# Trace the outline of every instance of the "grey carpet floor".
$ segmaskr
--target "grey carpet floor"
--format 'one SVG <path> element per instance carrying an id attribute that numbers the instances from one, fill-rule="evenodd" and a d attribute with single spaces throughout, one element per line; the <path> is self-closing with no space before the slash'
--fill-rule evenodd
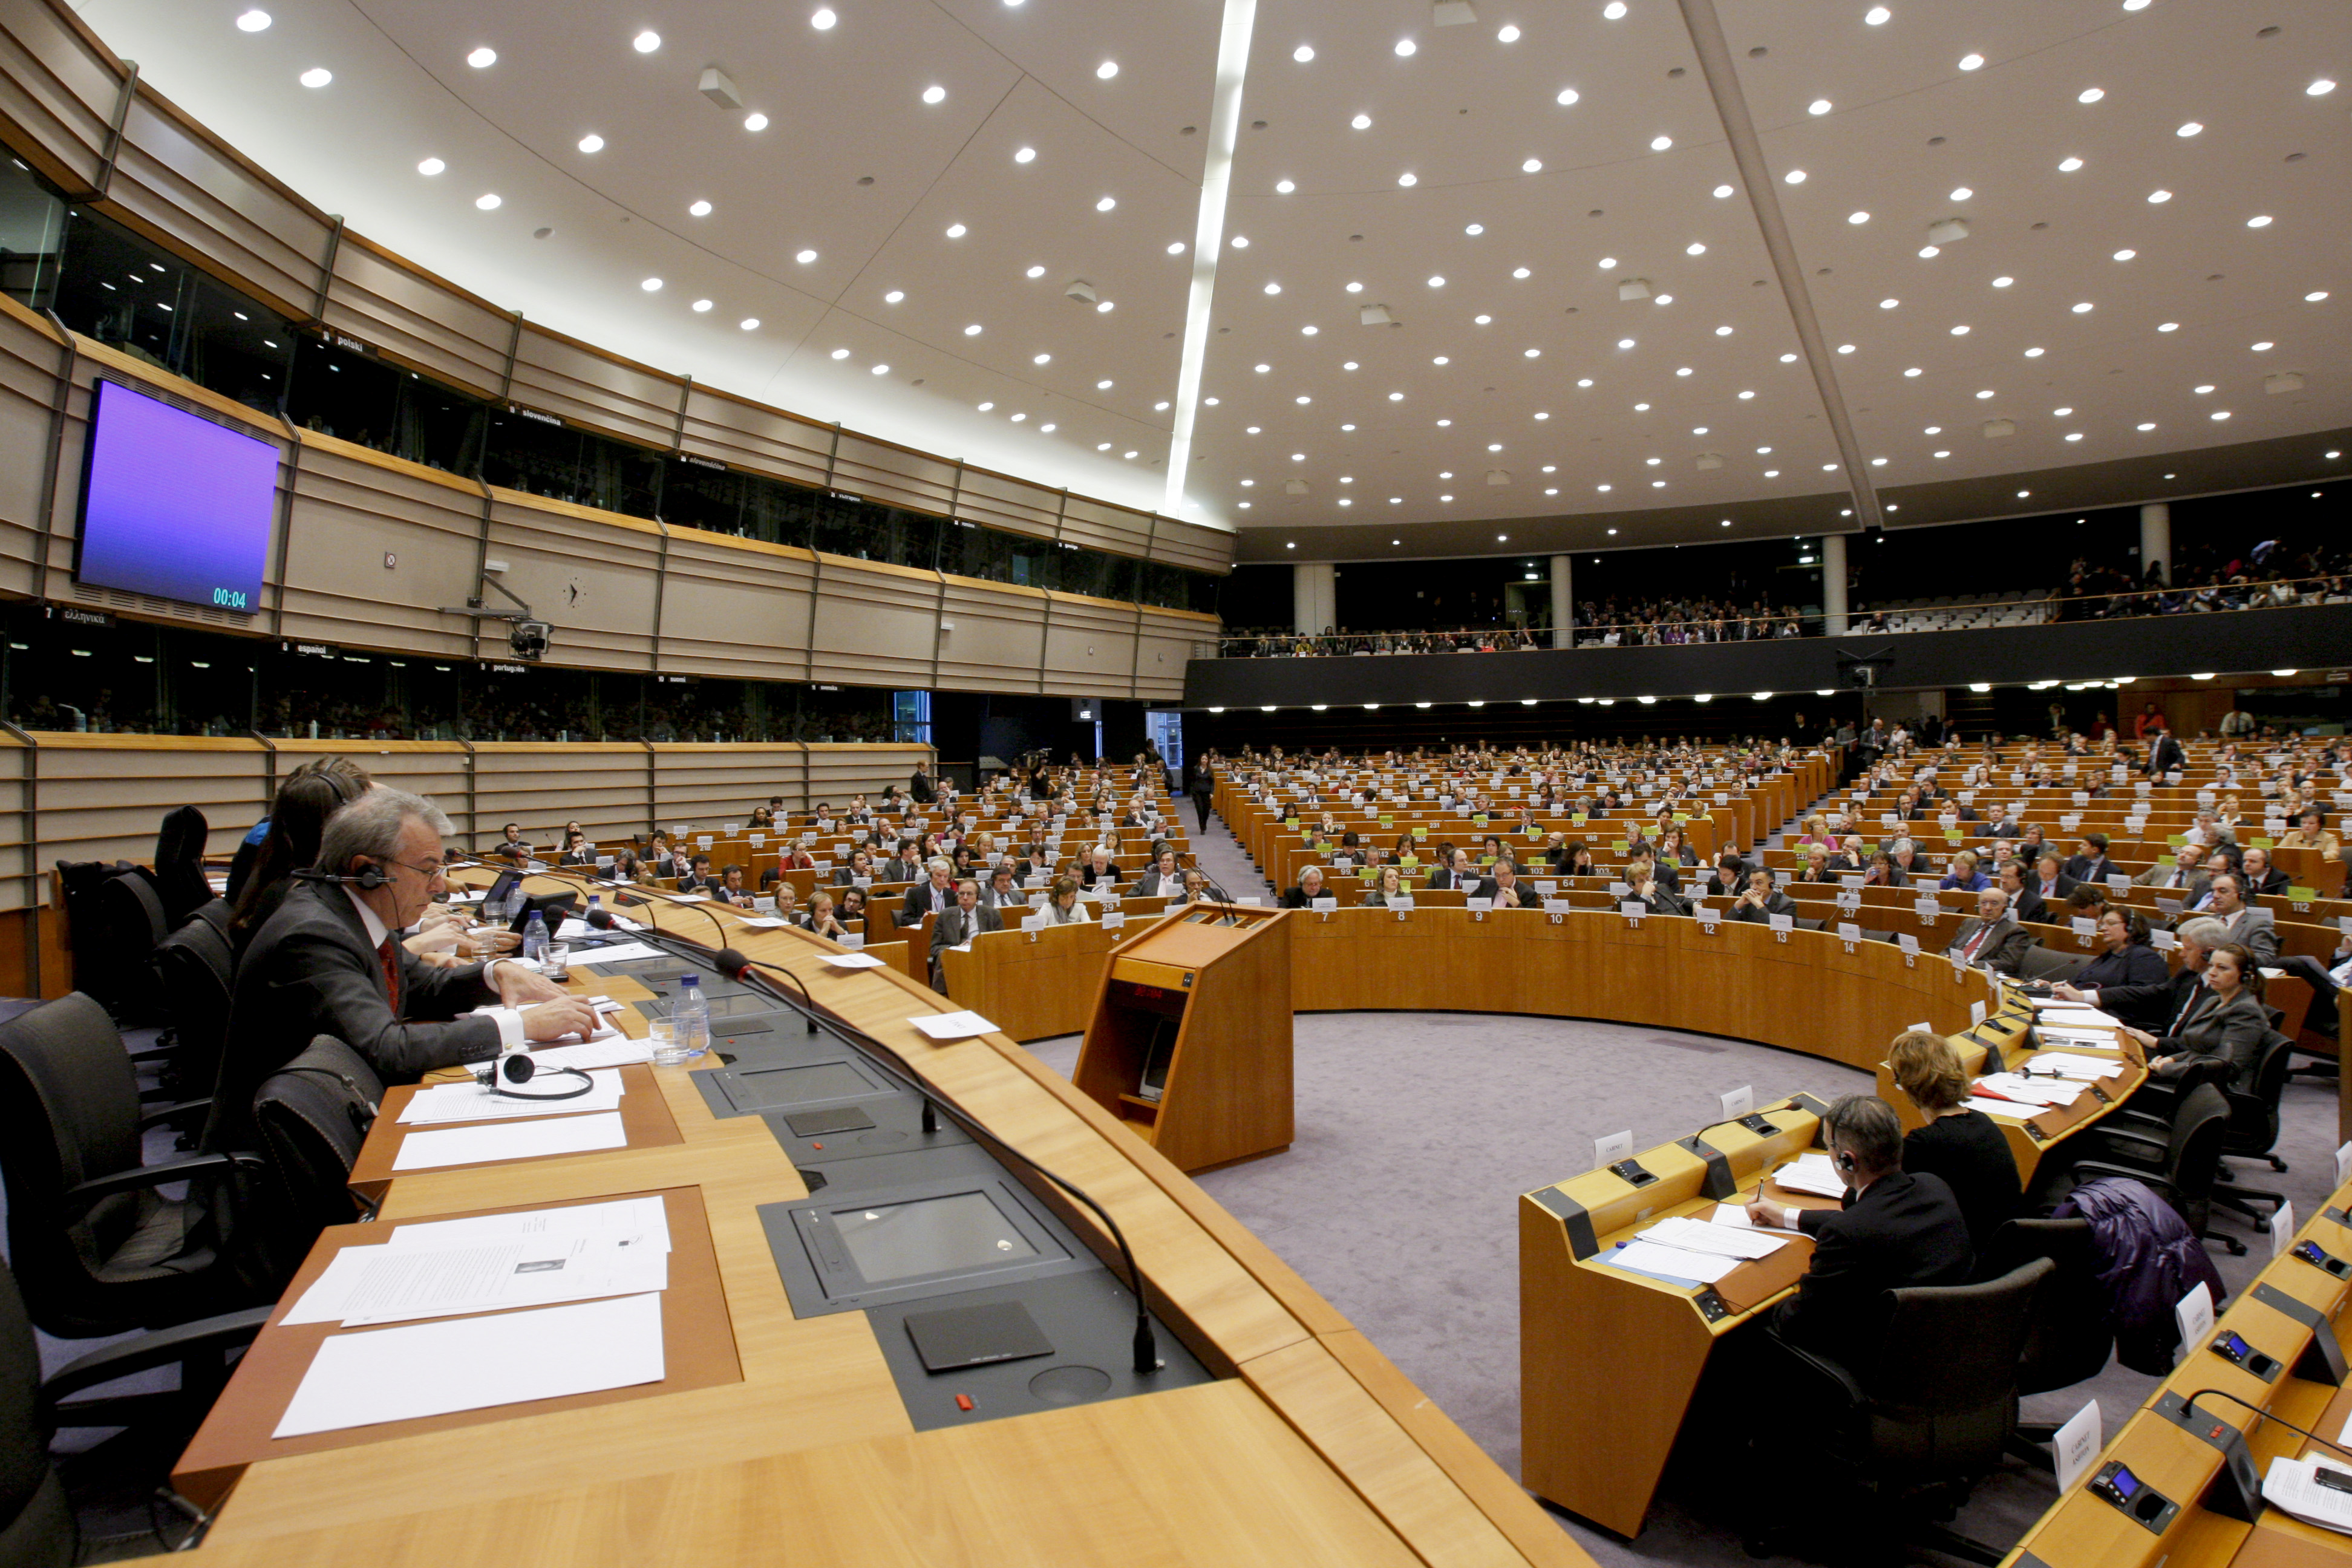
<path id="1" fill-rule="evenodd" d="M 1591 1167 L 1593 1138 L 1630 1127 L 1636 1149 L 1657 1145 L 1715 1120 L 1721 1090 L 1752 1084 L 1759 1104 L 1803 1089 L 1826 1098 L 1870 1089 L 1866 1075 L 1777 1048 L 1706 1037 L 1579 1020 L 1401 1012 L 1299 1016 L 1296 1021 L 1297 1140 L 1287 1152 L 1202 1176 L 1200 1184 L 1330 1300 L 1512 1476 L 1518 1472 L 1517 1203 L 1520 1193 Z M 1711 1509 L 1705 1478 L 1671 1474 L 1643 1532 L 1630 1543 L 1571 1516 L 1554 1516 L 1601 1563 L 1748 1564 L 1731 1521 Z M 2291 1081 L 2278 1147 L 2291 1172 L 2242 1166 L 2247 1184 L 2284 1192 L 2305 1217 L 2329 1194 L 2336 1133 L 2334 1082 Z M 1957 1522 L 1963 1533 L 2005 1548 L 2056 1496 L 2049 1477 L 2014 1463 L 1981 1484 Z M 2026 1402 L 2025 1419 L 2058 1421 L 2096 1397 L 2109 1435 L 2149 1396 L 2158 1380 L 2112 1364 L 2099 1379 Z M 1219 821 L 1193 838 L 1202 866 L 1235 894 L 1265 886 Z M 2268 1258 L 2268 1238 L 2227 1215 L 2218 1228 L 2252 1245 L 2244 1259 L 2209 1247 L 2233 1297 Z M 1037 1057 L 1066 1075 L 1074 1068 L 1079 1040 L 1070 1036 L 1034 1046 Z"/>

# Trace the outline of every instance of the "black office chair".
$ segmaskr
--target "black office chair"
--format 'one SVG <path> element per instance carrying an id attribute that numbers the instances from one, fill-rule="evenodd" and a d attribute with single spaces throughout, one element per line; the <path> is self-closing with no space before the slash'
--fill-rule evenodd
<path id="1" fill-rule="evenodd" d="M 148 873 L 136 868 L 105 880 L 97 889 L 94 905 L 99 929 L 94 932 L 76 931 L 77 951 L 86 939 L 100 942 L 116 978 L 114 992 L 106 1004 L 120 1025 L 129 1027 L 163 1024 L 168 1018 L 163 994 L 147 960 L 173 929 L 162 899 Z"/>
<path id="2" fill-rule="evenodd" d="M 59 1338 L 87 1338 L 170 1325 L 251 1303 L 225 1268 L 207 1194 L 237 1171 L 260 1164 L 253 1154 L 201 1154 L 151 1166 L 142 1165 L 141 1133 L 184 1107 L 166 1107 L 142 1116 L 134 1071 L 114 1026 L 96 1001 L 78 992 L 0 1024 L 0 1179 L 5 1183 L 10 1257 L 27 1289 L 32 1321 Z M 186 1199 L 168 1200 L 154 1189 L 183 1181 L 194 1183 Z"/>
<path id="3" fill-rule="evenodd" d="M 236 957 L 223 921 L 208 918 L 205 910 L 224 903 L 214 900 L 163 940 L 149 958 L 172 1017 L 172 1044 L 153 1051 L 139 1053 L 133 1060 L 160 1067 L 165 1084 L 191 1096 L 209 1096 L 216 1080 L 226 1035 Z"/>
<path id="4" fill-rule="evenodd" d="M 2019 976 L 2022 980 L 2054 984 L 2070 980 L 2088 964 L 2091 955 L 2069 953 L 2037 944 L 2021 958 Z"/>
<path id="5" fill-rule="evenodd" d="M 1871 1343 L 1856 1346 L 1852 1369 L 1776 1340 L 1799 1368 L 1789 1408 L 1806 1410 L 1822 1434 L 1808 1454 L 1865 1500 L 1858 1513 L 1828 1503 L 1816 1511 L 1851 1540 L 1917 1540 L 1934 1550 L 1992 1567 L 2004 1553 L 1958 1535 L 1936 1521 L 1951 1517 L 1976 1481 L 2000 1465 L 2013 1426 L 2021 1358 L 2032 1327 L 2035 1298 L 2058 1266 L 2046 1258 L 2030 1259 L 1998 1278 L 1970 1285 L 1906 1288 L 1888 1292 L 1885 1325 Z M 1747 1542 L 1752 1555 L 1769 1550 L 1769 1537 L 1759 1535 Z"/>
<path id="6" fill-rule="evenodd" d="M 2280 1107 L 2294 1053 L 2294 1040 L 2274 1029 L 2266 1036 L 2246 1082 L 2223 1091 L 2231 1115 L 2221 1147 L 2224 1162 L 2231 1158 L 2265 1160 L 2273 1172 L 2285 1173 L 2289 1165 L 2273 1152 L 2281 1128 Z M 2267 1234 L 2271 1219 L 2286 1202 L 2282 1194 L 2238 1185 L 2226 1163 L 2219 1167 L 2213 1203 L 2250 1218 L 2257 1231 Z M 2270 1215 L 2263 1214 L 2252 1205 L 2260 1201 L 2272 1205 Z"/>
<path id="7" fill-rule="evenodd" d="M 2068 1175 L 2072 1185 L 2105 1176 L 2120 1176 L 2142 1182 L 2163 1196 L 2200 1239 L 2218 1240 L 2234 1256 L 2243 1256 L 2247 1247 L 2233 1237 L 2214 1235 L 2210 1229 L 2210 1206 L 2231 1113 L 2228 1099 L 2213 1082 L 2200 1080 L 2180 1096 L 2168 1121 L 2159 1131 L 2143 1118 L 2122 1114 L 2085 1134 L 2084 1155 L 2075 1160 Z M 2228 1066 L 2215 1058 L 2215 1065 L 2223 1072 Z"/>
<path id="8" fill-rule="evenodd" d="M 2021 1397 L 2074 1386 L 2100 1374 L 2116 1350 L 2108 1294 L 2098 1279 L 2101 1262 L 2094 1230 L 2088 1219 L 2022 1218 L 2007 1222 L 1995 1235 L 1986 1260 L 1990 1277 L 1998 1277 L 2038 1258 L 2051 1260 L 2055 1268 L 2035 1297 L 2029 1331 L 2017 1370 L 2017 1394 Z M 2055 1425 L 2019 1422 L 2008 1441 L 2009 1452 L 2045 1470 L 2054 1470 L 2054 1457 L 2045 1446 L 2054 1439 Z"/>
<path id="9" fill-rule="evenodd" d="M 0 1266 L 0 1562 L 32 1568 L 69 1568 L 79 1554 L 79 1531 L 63 1486 L 47 1453 L 47 1434 L 40 1419 L 40 1360 L 32 1329 L 12 1276 Z"/>

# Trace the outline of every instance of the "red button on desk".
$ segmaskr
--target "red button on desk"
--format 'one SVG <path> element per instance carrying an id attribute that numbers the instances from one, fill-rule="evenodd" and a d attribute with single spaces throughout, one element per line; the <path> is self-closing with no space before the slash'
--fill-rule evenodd
<path id="1" fill-rule="evenodd" d="M 959 1394 L 955 1397 L 957 1405 L 961 1410 L 969 1412 L 974 1408 L 973 1400 L 967 1394 Z"/>

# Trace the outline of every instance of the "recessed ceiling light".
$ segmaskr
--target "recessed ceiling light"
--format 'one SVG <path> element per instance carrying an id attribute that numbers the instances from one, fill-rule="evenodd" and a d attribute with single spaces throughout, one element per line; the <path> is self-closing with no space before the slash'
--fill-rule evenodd
<path id="1" fill-rule="evenodd" d="M 2204 384 L 2194 386 L 2193 391 L 2200 395 L 2209 395 L 2216 389 L 2212 384 Z"/>
<path id="2" fill-rule="evenodd" d="M 1707 247 L 1703 242 L 1694 242 L 1686 247 L 1686 254 L 1695 257 L 1705 254 Z"/>
<path id="3" fill-rule="evenodd" d="M 2078 94 L 2078 103 L 2092 104 L 2101 100 L 2105 97 L 2104 89 L 2096 88 L 2088 88 Z"/>
<path id="4" fill-rule="evenodd" d="M 2172 199 L 2172 193 L 2165 189 L 2158 189 L 2150 193 L 2147 199 L 2151 204 L 2160 205 Z"/>
<path id="5" fill-rule="evenodd" d="M 2136 251 L 2130 248 L 2125 248 L 2116 251 L 2113 255 L 2113 259 L 2119 262 L 2125 262 L 2133 259 L 2136 256 Z"/>
<path id="6" fill-rule="evenodd" d="M 1497 41 L 1506 44 L 1516 42 L 1521 36 L 1520 29 L 1515 25 L 1506 25 L 1498 30 L 1496 36 Z"/>
<path id="7" fill-rule="evenodd" d="M 1097 66 L 1095 73 L 1099 80 L 1111 80 L 1118 74 L 1119 67 L 1115 61 L 1106 60 Z"/>
<path id="8" fill-rule="evenodd" d="M 2072 312 L 2076 314 L 2088 313 L 2094 309 L 2093 303 L 2088 301 L 2079 301 L 2071 307 Z"/>
<path id="9" fill-rule="evenodd" d="M 2246 226 L 2252 228 L 2259 228 L 2268 226 L 2273 221 L 2272 216 L 2265 215 L 2259 215 L 2246 219 Z"/>
<path id="10" fill-rule="evenodd" d="M 1866 12 L 1864 17 L 1865 24 L 1874 26 L 1883 25 L 1891 18 L 1892 14 L 1889 8 L 1884 5 L 1875 5 Z"/>
<path id="11" fill-rule="evenodd" d="M 2034 346 L 2023 351 L 2023 357 L 2032 358 L 2042 357 L 2045 352 L 2042 347 Z"/>
<path id="12" fill-rule="evenodd" d="M 1247 248 L 1250 242 L 1246 236 L 1237 234 L 1232 237 L 1227 243 L 1234 248 Z"/>
<path id="13" fill-rule="evenodd" d="M 1902 374 L 1906 377 L 1915 378 L 1922 374 L 1923 371 L 1921 367 L 1908 367 Z"/>
<path id="14" fill-rule="evenodd" d="M 1671 137 L 1662 134 L 1653 139 L 1650 144 L 1651 149 L 1654 152 L 1662 152 L 1670 149 L 1673 144 Z"/>
<path id="15" fill-rule="evenodd" d="M 241 14 L 236 18 L 236 25 L 241 30 L 250 33 L 257 33 L 267 29 L 271 24 L 272 19 L 269 14 L 255 7 Z"/>
<path id="16" fill-rule="evenodd" d="M 1808 104 L 1808 113 L 1814 116 L 1822 116 L 1831 112 L 1833 106 L 1828 99 L 1818 99 Z"/>
<path id="17" fill-rule="evenodd" d="M 2329 293 L 2325 290 L 2315 290 L 2305 294 L 2304 298 L 2306 302 L 2321 302 L 2329 298 Z"/>
<path id="18" fill-rule="evenodd" d="M 663 279 L 657 277 L 650 277 L 641 280 L 640 287 L 643 291 L 649 292 L 658 291 L 663 286 Z"/>
<path id="19" fill-rule="evenodd" d="M 1793 353 L 1784 353 L 1780 358 L 1781 363 L 1794 363 L 1799 356 Z"/>
<path id="20" fill-rule="evenodd" d="M 1411 37 L 1398 39 L 1394 47 L 1394 53 L 1401 58 L 1410 58 L 1417 52 L 1417 45 Z"/>
<path id="21" fill-rule="evenodd" d="M 1279 295 L 1282 290 L 1279 283 L 1270 281 L 1264 285 L 1264 292 L 1269 295 Z"/>
<path id="22" fill-rule="evenodd" d="M 1408 172 L 1399 175 L 1397 184 L 1401 186 L 1409 188 L 1417 184 L 1417 177 L 1414 174 Z"/>
<path id="23" fill-rule="evenodd" d="M 2315 80 L 2305 89 L 2307 95 L 2315 97 L 2324 96 L 2333 91 L 2336 84 L 2334 80 L 2323 78 Z"/>
<path id="24" fill-rule="evenodd" d="M 1277 194 L 1292 194 L 1296 188 L 1295 183 L 1287 178 L 1276 183 L 1275 189 Z"/>
<path id="25" fill-rule="evenodd" d="M 488 193 L 477 197 L 475 204 L 478 209 L 485 211 L 496 210 L 501 204 L 501 198 L 494 193 Z"/>
<path id="26" fill-rule="evenodd" d="M 992 411 L 994 405 L 992 402 L 982 402 L 977 405 L 979 411 L 987 412 Z"/>
<path id="27" fill-rule="evenodd" d="M 2075 172 L 2084 166 L 2084 160 L 2077 156 L 2071 156 L 2060 162 L 2058 167 L 2061 172 Z"/>
<path id="28" fill-rule="evenodd" d="M 1958 68 L 1963 71 L 1972 71 L 1981 68 L 1985 62 L 1984 57 L 1976 53 L 1970 53 L 1961 58 L 1958 64 Z"/>
<path id="29" fill-rule="evenodd" d="M 2154 422 L 2143 422 L 2135 426 L 2139 432 L 2147 432 L 2158 428 Z"/>
<path id="30" fill-rule="evenodd" d="M 1971 188 L 1965 186 L 1960 186 L 1951 192 L 1949 199 L 1958 202 L 1962 202 L 1971 199 L 1973 193 Z"/>
<path id="31" fill-rule="evenodd" d="M 302 72 L 299 79 L 301 85 L 310 89 L 320 89 L 330 84 L 333 79 L 331 71 L 323 68 L 312 68 Z"/>
<path id="32" fill-rule="evenodd" d="M 700 299 L 692 302 L 690 309 L 697 313 L 706 313 L 713 308 L 713 301 L 708 299 Z"/>
<path id="33" fill-rule="evenodd" d="M 1025 411 L 1014 413 L 1010 416 L 1011 422 L 1017 423 L 1025 422 L 1027 416 Z"/>
<path id="34" fill-rule="evenodd" d="M 712 204 L 708 199 L 699 199 L 689 205 L 688 211 L 690 216 L 698 217 L 709 216 L 713 209 Z"/>
<path id="35" fill-rule="evenodd" d="M 1967 335 L 1971 329 L 1966 324 L 1959 324 L 1950 329 L 1951 336 Z"/>
<path id="36" fill-rule="evenodd" d="M 475 68 L 486 68 L 497 62 L 498 56 L 495 50 L 488 47 L 480 47 L 472 51 L 466 57 L 467 65 Z"/>
<path id="37" fill-rule="evenodd" d="M 1807 177 L 1805 171 L 1801 169 L 1791 169 L 1783 177 L 1785 183 L 1792 185 L 1803 184 Z"/>
<path id="38" fill-rule="evenodd" d="M 769 117 L 762 112 L 753 111 L 746 116 L 743 124 L 745 131 L 754 133 L 764 131 L 770 123 Z"/>
<path id="39" fill-rule="evenodd" d="M 2209 416 L 2212 419 L 2218 421 L 2228 420 L 2231 416 L 2229 410 L 2215 410 Z"/>
<path id="40" fill-rule="evenodd" d="M 1098 199 L 1095 205 L 1095 210 L 1101 213 L 1107 213 L 1114 209 L 1117 204 L 1116 198 L 1107 195 Z"/>
<path id="41" fill-rule="evenodd" d="M 1638 402 L 1633 405 L 1636 412 L 1645 412 L 1651 409 L 1652 405 L 1647 402 Z"/>
<path id="42" fill-rule="evenodd" d="M 1033 356 L 1033 363 L 1041 366 L 1049 363 L 1052 356 L 1048 353 L 1040 353 Z"/>
<path id="43" fill-rule="evenodd" d="M 2267 352 L 2274 346 L 2271 341 L 2262 341 L 2252 343 L 2251 348 L 2252 352 Z"/>
<path id="44" fill-rule="evenodd" d="M 1995 391 L 1990 389 L 1981 389 L 1975 394 L 1976 397 L 1980 400 L 1990 399 L 1996 395 Z"/>
<path id="45" fill-rule="evenodd" d="M 1940 434 L 1942 429 L 1941 426 L 1926 426 L 1923 433 L 1928 436 L 1935 436 Z"/>
<path id="46" fill-rule="evenodd" d="M 803 248 L 796 253 L 794 258 L 799 264 L 805 265 L 811 264 L 818 259 L 818 254 L 814 249 Z"/>
<path id="47" fill-rule="evenodd" d="M 1624 0 L 1609 0 L 1608 4 L 1603 6 L 1602 14 L 1605 19 L 1613 20 L 1622 19 L 1628 13 L 1629 8 Z"/>
<path id="48" fill-rule="evenodd" d="M 427 157 L 417 165 L 419 174 L 428 176 L 436 175 L 445 171 L 446 165 L 443 160 L 437 157 Z"/>
<path id="49" fill-rule="evenodd" d="M 1473 223 L 1466 226 L 1465 231 L 1466 236 L 1476 237 L 1484 233 L 1484 227 L 1482 224 Z"/>
<path id="50" fill-rule="evenodd" d="M 1922 258 L 1933 258 L 1940 254 L 1940 247 L 1933 245 L 1929 245 L 1921 247 L 1917 254 Z"/>
<path id="51" fill-rule="evenodd" d="M 1024 164 L 1034 161 L 1037 154 L 1034 147 L 1023 146 L 1014 152 L 1013 160 L 1016 163 Z"/>
<path id="52" fill-rule="evenodd" d="M 2003 275 L 1991 279 L 1991 286 L 1995 288 L 2009 288 L 2015 282 L 2013 277 Z"/>
<path id="53" fill-rule="evenodd" d="M 2169 321 L 2160 323 L 2157 330 L 2160 332 L 2171 332 L 2179 330 L 2179 323 Z"/>
<path id="54" fill-rule="evenodd" d="M 836 361 L 846 359 L 851 352 L 846 348 L 837 348 L 830 353 L 830 357 Z M 983 409 L 988 405 L 983 405 Z"/>
<path id="55" fill-rule="evenodd" d="M 895 304 L 902 301 L 906 296 L 903 290 L 892 289 L 884 296 L 885 303 Z"/>
<path id="56" fill-rule="evenodd" d="M 604 139 L 599 134 L 590 133 L 582 137 L 577 144 L 578 150 L 583 153 L 593 154 L 602 150 L 605 144 Z"/>
<path id="57" fill-rule="evenodd" d="M 920 96 L 923 102 L 927 104 L 935 105 L 943 101 L 948 92 L 942 85 L 933 84 L 925 89 Z"/>
<path id="58" fill-rule="evenodd" d="M 1561 89 L 1556 98 L 1556 102 L 1562 106 L 1570 106 L 1578 102 L 1580 95 L 1576 89 L 1570 88 Z"/>
<path id="59" fill-rule="evenodd" d="M 2016 493 L 2019 499 L 2024 499 L 2029 497 L 2032 493 L 2030 489 L 2021 489 Z"/>
<path id="60" fill-rule="evenodd" d="M 961 238 L 968 232 L 966 226 L 961 223 L 957 223 L 949 226 L 945 231 L 946 237 L 951 238 Z"/>
<path id="61" fill-rule="evenodd" d="M 1848 221 L 1850 225 L 1861 225 L 1869 221 L 1870 214 L 1865 211 L 1857 211 L 1849 215 Z"/>
<path id="62" fill-rule="evenodd" d="M 2063 438 L 2069 442 L 2075 442 L 2084 439 L 2082 433 L 2069 433 Z"/>
<path id="63" fill-rule="evenodd" d="M 760 318 L 746 318 L 740 322 L 739 326 L 741 331 L 757 331 L 761 324 Z"/>
<path id="64" fill-rule="evenodd" d="M 1738 400 L 1752 400 L 1756 395 L 1752 390 L 1743 390 L 1738 394 Z"/>
<path id="65" fill-rule="evenodd" d="M 1301 44 L 1295 48 L 1292 55 L 1293 60 L 1299 64 L 1310 63 L 1316 57 L 1316 52 L 1311 46 Z"/>
<path id="66" fill-rule="evenodd" d="M 1669 306 L 1674 301 L 1674 296 L 1669 293 L 1661 293 L 1656 296 L 1653 301 L 1655 306 Z"/>
<path id="67" fill-rule="evenodd" d="M 661 47 L 662 40 L 659 35 L 650 30 L 639 32 L 632 40 L 633 46 L 636 52 L 646 54 L 654 52 Z"/>

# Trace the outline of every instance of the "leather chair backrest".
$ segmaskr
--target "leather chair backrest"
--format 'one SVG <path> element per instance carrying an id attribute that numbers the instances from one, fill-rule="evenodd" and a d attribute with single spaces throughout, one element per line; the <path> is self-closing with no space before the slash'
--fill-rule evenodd
<path id="1" fill-rule="evenodd" d="M 118 992 L 110 1000 L 115 1016 L 127 1026 L 160 1022 L 164 1015 L 163 996 L 147 959 L 172 931 L 164 904 L 149 876 L 141 869 L 108 879 L 97 890 L 96 905 L 99 920 L 98 940 L 106 945 L 110 963 L 121 977 Z M 76 933 L 78 950 L 84 933 Z"/>
<path id="2" fill-rule="evenodd" d="M 2269 1151 L 2280 1131 L 2280 1104 L 2292 1063 L 2294 1039 L 2274 1028 L 2266 1035 L 2246 1084 L 2239 1091 L 2226 1093 L 2231 1115 L 2224 1152 L 2258 1153 Z"/>
<path id="3" fill-rule="evenodd" d="M 1893 1304 L 1867 1390 L 1874 1404 L 1886 1410 L 1926 1416 L 1959 1414 L 2006 1402 L 2014 1391 L 2015 1372 L 2030 1327 L 2035 1296 L 2058 1268 L 2050 1258 L 2030 1258 L 1997 1278 L 1969 1285 L 1906 1288 L 1892 1291 Z"/>
<path id="4" fill-rule="evenodd" d="M 2212 1083 L 2200 1083 L 2185 1096 L 2175 1114 L 2168 1139 L 2168 1174 L 2185 1194 L 2201 1198 L 2212 1186 L 2219 1165 L 2222 1142 L 2229 1129 L 2230 1110 L 2226 1095 Z"/>
<path id="5" fill-rule="evenodd" d="M 2020 1394 L 2068 1387 L 2095 1376 L 2105 1366 L 2114 1347 L 2107 1293 L 2098 1281 L 2100 1258 L 2094 1228 L 2086 1218 L 2025 1218 L 2009 1221 L 1997 1232 L 1987 1262 L 1990 1277 L 1996 1278 L 2036 1258 L 2048 1258 L 2056 1268 L 2035 1295 L 2031 1324 L 2017 1370 Z"/>
<path id="6" fill-rule="evenodd" d="M 208 825 L 203 813 L 194 805 L 183 805 L 165 815 L 159 831 L 153 860 L 155 883 L 165 911 L 168 930 L 214 897 L 201 863 L 208 839 Z"/>
<path id="7" fill-rule="evenodd" d="M 199 911 L 158 945 L 151 958 L 180 1045 L 173 1064 L 179 1080 L 190 1094 L 209 1092 L 216 1079 L 227 1026 L 235 963 L 234 950 L 223 927 Z"/>
<path id="8" fill-rule="evenodd" d="M 42 1373 L 38 1350 L 26 1307 L 9 1268 L 0 1264 L 0 1561 L 16 1568 L 64 1568 L 75 1561 L 78 1542 L 75 1520 L 47 1449 L 47 1435 L 39 1417 L 38 1394 Z"/>
<path id="9" fill-rule="evenodd" d="M 64 1194 L 81 1182 L 139 1166 L 142 1162 L 137 1126 L 140 1111 L 135 1075 L 120 1036 L 102 1006 L 79 991 L 0 1024 L 0 1181 L 5 1182 L 10 1261 L 22 1278 L 34 1282 L 43 1324 L 60 1333 L 98 1259 L 109 1254 L 136 1221 L 140 1200 L 134 1194 L 118 1194 L 100 1199 L 85 1211 L 68 1213 Z"/>

